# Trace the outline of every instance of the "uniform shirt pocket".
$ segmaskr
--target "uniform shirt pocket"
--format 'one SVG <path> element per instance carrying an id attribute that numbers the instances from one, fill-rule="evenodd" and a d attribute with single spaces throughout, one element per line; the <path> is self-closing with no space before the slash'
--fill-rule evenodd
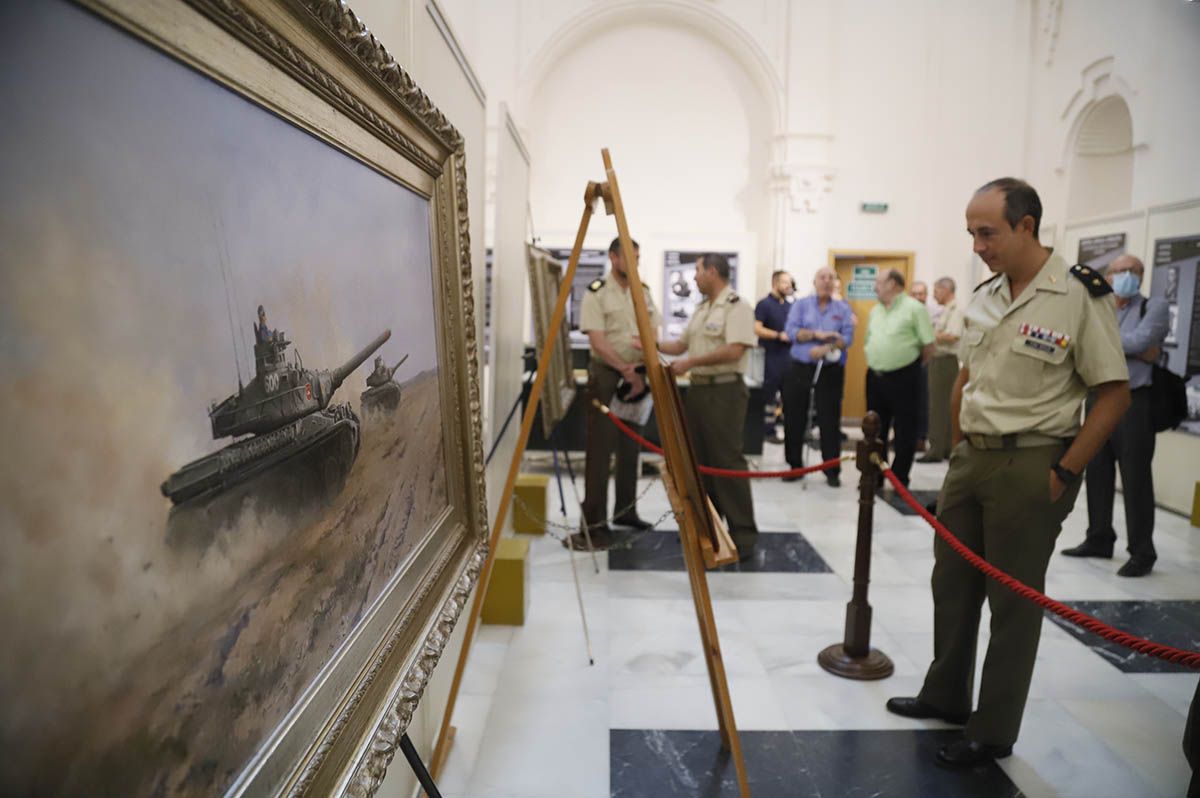
<path id="1" fill-rule="evenodd" d="M 1013 356 L 1006 358 L 1004 365 L 998 375 L 998 385 L 1007 395 L 1019 397 L 1031 395 L 1043 389 L 1047 368 L 1062 363 L 1066 356 L 1067 350 L 1048 342 L 1035 339 L 1022 335 L 1017 335 L 1009 346 Z"/>

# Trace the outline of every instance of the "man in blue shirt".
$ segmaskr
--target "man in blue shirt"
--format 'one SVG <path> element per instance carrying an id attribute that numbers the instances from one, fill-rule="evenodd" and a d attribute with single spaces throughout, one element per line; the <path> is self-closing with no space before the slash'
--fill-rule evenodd
<path id="1" fill-rule="evenodd" d="M 1152 365 L 1157 359 L 1168 331 L 1169 311 L 1167 304 L 1159 299 L 1146 300 L 1139 292 L 1145 266 L 1132 255 L 1121 255 L 1104 272 L 1115 293 L 1120 335 L 1128 369 L 1132 403 L 1111 436 L 1086 467 L 1086 483 L 1089 523 L 1084 543 L 1061 552 L 1066 556 L 1111 558 L 1116 537 L 1112 524 L 1115 486 L 1115 469 L 1119 467 L 1122 479 L 1129 559 L 1117 572 L 1120 576 L 1137 577 L 1150 573 L 1157 556 L 1152 540 L 1155 506 L 1151 467 L 1156 441 L 1150 396 Z"/>
<path id="2" fill-rule="evenodd" d="M 790 467 L 803 466 L 803 450 L 809 407 L 809 398 L 818 362 L 822 362 L 820 374 L 816 381 L 815 410 L 823 461 L 840 456 L 841 438 L 841 410 L 846 352 L 853 340 L 856 319 L 848 303 L 832 298 L 836 277 L 832 269 L 823 266 L 814 277 L 814 293 L 793 303 L 789 312 L 785 329 L 788 340 L 792 343 L 790 351 L 791 365 L 784 378 L 783 395 L 785 426 L 785 455 Z M 840 467 L 835 467 L 825 472 L 829 486 L 840 486 Z"/>
<path id="3" fill-rule="evenodd" d="M 764 377 L 763 382 L 764 404 L 764 439 L 772 443 L 781 443 L 776 430 L 777 397 L 781 389 L 784 376 L 790 366 L 789 340 L 784 329 L 793 299 L 793 279 L 787 271 L 777 270 L 772 275 L 772 285 L 770 293 L 756 304 L 755 311 L 755 332 L 758 338 L 758 344 L 764 351 Z"/>

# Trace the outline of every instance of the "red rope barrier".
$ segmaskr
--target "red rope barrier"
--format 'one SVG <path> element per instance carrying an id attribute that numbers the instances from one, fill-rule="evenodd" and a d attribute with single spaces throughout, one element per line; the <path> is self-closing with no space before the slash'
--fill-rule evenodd
<path id="1" fill-rule="evenodd" d="M 849 458 L 840 457 L 811 466 L 781 471 L 763 471 L 759 472 L 728 469 L 699 465 L 699 471 L 703 474 L 720 477 L 748 479 L 761 479 L 800 476 L 826 470 L 838 465 Z M 620 431 L 643 447 L 656 454 L 663 455 L 663 450 L 640 435 L 616 416 L 606 406 L 596 403 L 601 412 L 614 423 Z"/>
<path id="2" fill-rule="evenodd" d="M 1052 599 L 993 566 L 970 549 L 958 539 L 912 496 L 890 469 L 884 466 L 882 472 L 902 499 L 932 526 L 939 537 L 972 566 L 1016 593 L 1078 626 L 1129 649 L 1187 667 L 1200 669 L 1200 652 L 1188 651 L 1161 644 L 1123 632 L 1094 617 Z"/>

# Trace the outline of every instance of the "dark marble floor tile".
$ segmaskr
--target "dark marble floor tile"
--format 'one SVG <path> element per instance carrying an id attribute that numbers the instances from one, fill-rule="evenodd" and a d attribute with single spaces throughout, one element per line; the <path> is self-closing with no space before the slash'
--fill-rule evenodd
<path id="1" fill-rule="evenodd" d="M 831 568 L 799 532 L 760 532 L 752 560 L 720 567 L 716 571 L 751 573 L 831 573 Z M 677 530 L 652 530 L 618 542 L 608 552 L 609 570 L 684 571 L 683 555 Z"/>
<path id="2" fill-rule="evenodd" d="M 957 738 L 960 732 L 949 730 L 896 730 L 892 731 L 832 731 L 764 732 L 744 731 L 740 734 L 752 794 L 757 798 L 794 798 L 798 796 L 836 796 L 844 798 L 931 796 L 985 798 L 1018 798 L 1023 794 L 994 762 L 966 772 L 953 772 L 937 767 L 933 758 L 939 746 Z M 712 798 L 738 795 L 735 771 L 729 756 L 721 751 L 718 732 L 635 730 L 610 731 L 610 794 L 616 798 L 673 798 L 677 796 Z"/>
<path id="3" fill-rule="evenodd" d="M 1129 600 L 1125 601 L 1065 601 L 1071 606 L 1125 632 L 1163 644 L 1191 651 L 1200 651 L 1200 601 L 1194 600 L 1163 601 L 1153 600 Z M 1086 631 L 1054 614 L 1047 613 L 1048 617 L 1116 667 L 1127 673 L 1196 673 L 1193 669 L 1173 664 L 1163 660 L 1138 653 Z"/>
<path id="4" fill-rule="evenodd" d="M 886 503 L 903 515 L 919 515 L 900 496 L 889 492 L 884 499 Z M 912 495 L 924 506 L 928 506 L 937 502 L 939 490 L 911 490 Z"/>

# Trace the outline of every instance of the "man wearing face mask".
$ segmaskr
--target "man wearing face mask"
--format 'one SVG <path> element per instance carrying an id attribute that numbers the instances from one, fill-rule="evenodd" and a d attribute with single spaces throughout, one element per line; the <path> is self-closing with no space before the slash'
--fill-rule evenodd
<path id="1" fill-rule="evenodd" d="M 1129 559 L 1117 572 L 1121 576 L 1136 577 L 1150 573 L 1157 556 L 1152 540 L 1155 506 L 1151 468 L 1156 438 L 1151 415 L 1150 387 L 1153 363 L 1157 360 L 1168 330 L 1169 312 L 1167 304 L 1160 299 L 1145 299 L 1139 292 L 1144 272 L 1144 265 L 1132 255 L 1122 255 L 1112 262 L 1105 274 L 1115 293 L 1121 340 L 1130 377 L 1132 404 L 1112 435 L 1087 466 L 1086 483 L 1089 523 L 1084 543 L 1061 552 L 1066 556 L 1112 558 L 1116 534 L 1112 524 L 1116 468 L 1120 469 L 1123 488 Z M 1089 413 L 1094 400 L 1089 396 L 1088 407 Z"/>

